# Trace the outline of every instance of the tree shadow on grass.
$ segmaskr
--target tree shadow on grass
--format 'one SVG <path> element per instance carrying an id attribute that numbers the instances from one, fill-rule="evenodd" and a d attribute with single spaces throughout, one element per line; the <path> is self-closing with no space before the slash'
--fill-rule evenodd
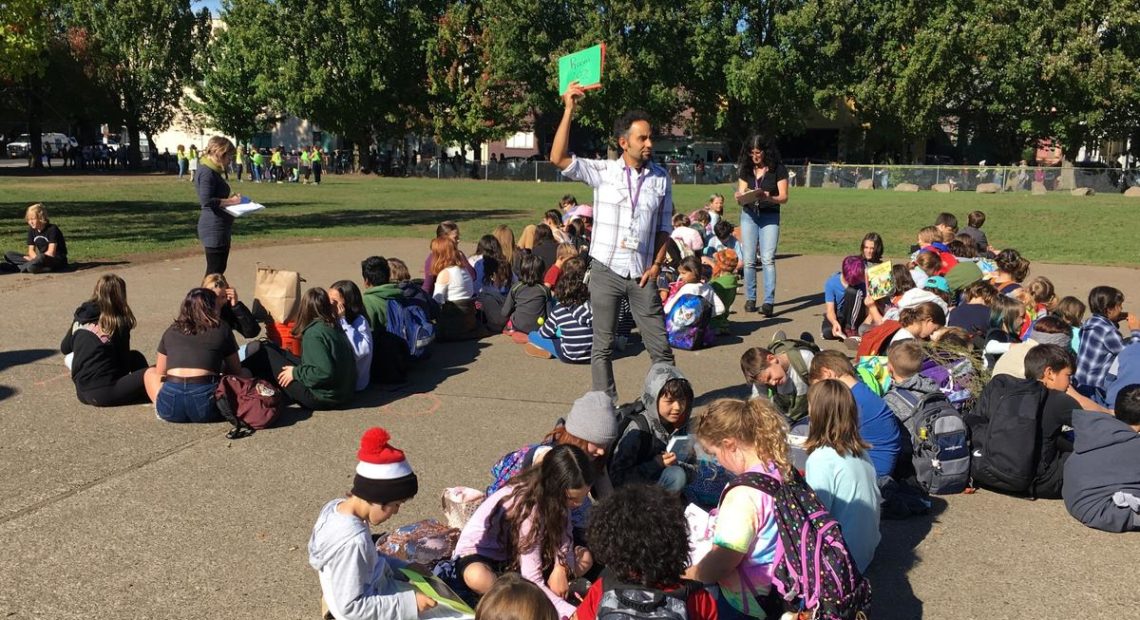
<path id="1" fill-rule="evenodd" d="M 51 202 L 51 217 L 60 224 L 72 245 L 91 240 L 114 242 L 145 240 L 154 243 L 166 243 L 196 238 L 200 208 L 195 204 L 187 201 L 167 202 L 136 201 L 76 202 Z M 292 231 L 341 229 L 371 226 L 433 226 L 444 220 L 462 221 L 467 220 L 506 219 L 528 216 L 529 211 L 506 209 L 440 209 L 368 208 L 352 209 L 321 207 L 311 203 L 293 202 L 275 202 L 264 211 L 235 221 L 234 232 L 240 236 L 271 236 Z M 26 203 L 0 202 L 0 221 L 21 221 Z"/>

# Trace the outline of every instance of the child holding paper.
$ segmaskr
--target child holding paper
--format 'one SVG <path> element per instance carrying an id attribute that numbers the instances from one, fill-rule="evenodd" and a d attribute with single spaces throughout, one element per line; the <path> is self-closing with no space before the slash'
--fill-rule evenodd
<path id="1" fill-rule="evenodd" d="M 694 396 L 691 384 L 674 365 L 656 362 L 650 369 L 645 381 L 642 399 L 643 410 L 627 423 L 615 447 L 610 467 L 611 478 L 615 487 L 634 483 L 656 484 L 679 494 L 687 485 L 695 454 L 688 439 L 688 430 Z"/>
<path id="2" fill-rule="evenodd" d="M 376 427 L 367 430 L 361 439 L 353 486 L 347 498 L 337 498 L 325 504 L 315 525 L 308 545 L 310 565 L 318 572 L 324 602 L 336 618 L 387 618 L 395 620 L 414 620 L 427 610 L 436 606 L 436 601 L 408 587 L 400 587 L 396 571 L 407 566 L 398 559 L 380 555 L 370 535 L 370 526 L 377 526 L 399 513 L 402 504 L 412 499 L 418 491 L 418 481 L 402 451 L 390 445 L 390 436 L 386 430 Z"/>

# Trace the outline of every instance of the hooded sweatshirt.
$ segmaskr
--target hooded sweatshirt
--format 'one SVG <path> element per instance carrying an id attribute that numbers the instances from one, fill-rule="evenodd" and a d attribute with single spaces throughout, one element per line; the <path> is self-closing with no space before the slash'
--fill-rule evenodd
<path id="1" fill-rule="evenodd" d="M 671 379 L 685 379 L 684 375 L 674 366 L 666 363 L 657 363 L 652 365 L 646 378 L 641 399 L 644 410 L 639 413 L 641 420 L 632 421 L 626 425 L 616 444 L 610 466 L 610 476 L 615 488 L 632 483 L 656 484 L 664 468 L 657 460 L 658 455 L 664 454 L 671 437 L 688 435 L 691 408 L 677 428 L 667 428 L 658 413 L 657 404 L 659 396 L 665 384 Z M 678 454 L 678 465 L 686 466 L 692 455 Z"/>
<path id="2" fill-rule="evenodd" d="M 323 597 L 334 617 L 343 620 L 367 619 L 414 620 L 418 618 L 415 594 L 409 589 L 399 591 L 393 572 L 403 565 L 399 560 L 380 555 L 372 541 L 367 524 L 359 518 L 339 513 L 336 509 L 345 499 L 334 499 L 324 506 L 314 526 L 308 547 L 310 565 L 318 571 Z"/>
<path id="3" fill-rule="evenodd" d="M 1117 357 L 1116 363 L 1110 368 L 1106 383 L 1106 403 L 1108 407 L 1114 408 L 1120 390 L 1130 385 L 1140 384 L 1140 343 L 1135 343 L 1125 346 Z"/>
<path id="4" fill-rule="evenodd" d="M 920 374 L 916 374 L 900 382 L 894 383 L 889 390 L 882 398 L 891 410 L 900 421 L 908 418 L 912 415 L 913 404 L 926 395 L 940 391 L 938 385 L 928 378 Z"/>
<path id="5" fill-rule="evenodd" d="M 60 350 L 64 355 L 74 353 L 71 369 L 72 378 L 77 390 L 82 391 L 109 386 L 128 372 L 126 359 L 130 352 L 130 329 L 117 330 L 110 338 L 98 331 L 97 325 L 100 315 L 98 307 L 94 302 L 88 301 L 80 305 L 74 313 L 73 322 L 61 342 Z"/>
<path id="6" fill-rule="evenodd" d="M 1112 416 L 1102 413 L 1079 410 L 1072 413 L 1072 421 L 1075 432 L 1074 451 L 1065 464 L 1062 494 L 1067 509 L 1072 516 L 1089 527 L 1112 532 L 1140 530 L 1140 512 L 1128 505 L 1140 506 L 1140 435 L 1126 423 Z"/>

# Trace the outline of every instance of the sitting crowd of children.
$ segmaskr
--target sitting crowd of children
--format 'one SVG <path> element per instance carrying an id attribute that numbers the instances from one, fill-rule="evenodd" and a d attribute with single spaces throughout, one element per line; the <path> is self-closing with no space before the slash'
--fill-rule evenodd
<path id="1" fill-rule="evenodd" d="M 765 347 L 749 347 L 739 360 L 749 400 L 720 399 L 694 414 L 698 391 L 674 365 L 654 364 L 638 401 L 620 407 L 600 391 L 585 394 L 542 440 L 500 458 L 485 499 L 461 530 L 450 563 L 455 586 L 477 606 L 476 617 L 496 618 L 512 609 L 533 618 L 603 618 L 636 601 L 684 611 L 691 618 L 764 618 L 821 605 L 796 593 L 779 567 L 789 552 L 784 513 L 816 501 L 838 526 L 827 539 L 851 564 L 852 602 L 863 595 L 860 576 L 874 560 L 881 518 L 902 518 L 929 510 L 929 494 L 959 493 L 972 486 L 1036 498 L 1059 498 L 1083 524 L 1110 531 L 1140 530 L 1140 316 L 1126 312 L 1123 292 L 1106 285 L 1092 288 L 1085 303 L 1074 297 L 1057 298 L 1055 287 L 1016 250 L 994 248 L 981 230 L 986 216 L 975 211 L 961 233 L 953 214 L 940 214 L 904 263 L 885 262 L 882 237 L 871 232 L 825 283 L 820 337 L 844 342 L 856 355 L 821 350 L 810 332 L 793 339 L 777 331 Z M 459 249 L 459 226 L 441 222 L 418 282 L 399 258 L 367 257 L 361 264 L 361 286 L 347 279 L 303 292 L 292 331 L 300 352 L 267 340 L 236 341 L 260 336 L 262 315 L 244 305 L 222 274 L 213 274 L 185 295 L 176 318 L 159 340 L 153 366 L 132 345 L 133 316 L 123 279 L 107 273 L 77 310 L 62 342 L 79 401 L 99 407 L 153 401 L 158 418 L 176 423 L 220 420 L 213 395 L 221 374 L 260 378 L 277 386 L 293 402 L 313 410 L 344 408 L 370 384 L 402 381 L 416 355 L 409 324 L 441 342 L 506 333 L 534 357 L 582 364 L 591 358 L 592 320 L 587 283 L 591 210 L 570 200 L 519 236 L 503 225 L 480 239 L 471 258 Z M 377 553 L 368 529 L 392 518 L 418 491 L 415 474 L 382 428 L 363 436 L 351 494 L 324 507 L 309 542 L 310 564 L 319 572 L 324 601 L 333 617 L 418 618 L 437 603 L 407 585 L 407 573 L 427 570 Z M 670 343 L 679 349 L 708 347 L 726 327 L 740 265 L 732 230 L 713 196 L 707 208 L 675 219 L 669 263 L 659 284 Z M 707 553 L 692 555 L 686 500 L 718 510 Z M 28 209 L 32 230 L 46 231 L 47 215 Z M 61 242 L 35 252 L 59 253 Z"/>

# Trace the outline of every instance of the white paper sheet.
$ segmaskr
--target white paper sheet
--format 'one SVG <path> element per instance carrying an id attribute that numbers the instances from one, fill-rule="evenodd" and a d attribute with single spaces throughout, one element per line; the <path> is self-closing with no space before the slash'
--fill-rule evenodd
<path id="1" fill-rule="evenodd" d="M 226 211 L 235 217 L 241 217 L 247 214 L 264 209 L 266 207 L 260 203 L 250 202 L 246 202 L 241 204 L 229 206 L 225 208 Z"/>
<path id="2" fill-rule="evenodd" d="M 685 514 L 689 528 L 689 540 L 692 550 L 690 556 L 690 565 L 697 565 L 711 549 L 715 518 L 695 504 L 690 504 L 686 507 Z"/>

